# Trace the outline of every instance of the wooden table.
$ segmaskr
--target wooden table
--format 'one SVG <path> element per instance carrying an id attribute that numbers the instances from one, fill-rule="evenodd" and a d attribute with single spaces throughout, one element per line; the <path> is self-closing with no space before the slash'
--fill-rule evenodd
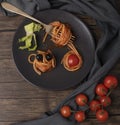
<path id="1" fill-rule="evenodd" d="M 13 123 L 30 120 L 40 118 L 41 115 L 46 111 L 47 111 L 51 110 L 55 108 L 57 104 L 58 104 L 74 89 L 71 89 L 63 91 L 50 91 L 39 88 L 30 84 L 24 80 L 18 72 L 14 63 L 12 55 L 12 43 L 15 32 L 19 25 L 23 20 L 24 18 L 20 16 L 10 17 L 3 16 L 0 12 L 0 125 L 9 125 Z M 82 125 L 97 125 L 95 124 L 101 125 L 99 124 L 106 125 L 119 125 L 120 123 L 120 83 L 119 85 L 115 91 L 114 90 L 111 96 L 112 100 L 112 104 L 111 106 L 107 108 L 109 110 L 110 116 L 109 120 L 107 122 L 103 123 L 97 121 L 94 114 L 93 113 L 89 113 L 87 118 L 85 122 L 82 123 Z M 87 25 L 96 40 L 97 41 L 100 36 L 100 32 L 98 28 L 96 26 L 96 22 L 92 19 L 89 17 L 83 16 L 79 16 Z M 111 73 L 117 76 L 120 82 L 120 60 L 119 60 L 109 73 Z M 120 6 L 120 1 L 116 1 L 118 2 L 118 10 Z"/>

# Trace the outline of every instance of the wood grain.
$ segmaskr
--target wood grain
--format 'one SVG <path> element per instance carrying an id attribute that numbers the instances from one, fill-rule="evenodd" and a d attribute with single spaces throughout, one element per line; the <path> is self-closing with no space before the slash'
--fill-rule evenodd
<path id="1" fill-rule="evenodd" d="M 20 24 L 24 19 L 24 17 L 20 16 L 15 16 L 11 17 L 3 16 L 2 12 L 1 14 L 0 12 L 0 31 L 11 30 L 11 31 L 17 29 Z"/>

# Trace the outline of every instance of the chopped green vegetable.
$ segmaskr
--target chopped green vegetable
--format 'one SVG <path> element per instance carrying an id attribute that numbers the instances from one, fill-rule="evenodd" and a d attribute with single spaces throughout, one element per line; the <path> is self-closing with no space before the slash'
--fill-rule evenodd
<path id="1" fill-rule="evenodd" d="M 24 26 L 24 27 L 26 34 L 27 35 L 19 39 L 20 44 L 21 42 L 25 42 L 25 45 L 24 46 L 20 46 L 19 49 L 24 50 L 24 49 L 28 49 L 28 51 L 32 51 L 36 50 L 37 46 L 37 42 L 35 33 L 33 32 L 37 32 L 40 31 L 42 27 L 41 26 L 40 24 L 34 23 L 33 22 L 31 23 Z M 32 44 L 32 41 L 34 41 L 34 44 Z"/>

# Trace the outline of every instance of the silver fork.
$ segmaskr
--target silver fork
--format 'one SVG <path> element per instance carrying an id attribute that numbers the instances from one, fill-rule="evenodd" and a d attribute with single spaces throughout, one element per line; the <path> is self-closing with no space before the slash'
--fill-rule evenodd
<path id="1" fill-rule="evenodd" d="M 11 4 L 7 2 L 2 2 L 1 5 L 4 9 L 9 11 L 20 15 L 30 19 L 36 22 L 41 24 L 44 28 L 46 32 L 46 33 L 50 34 L 51 31 L 53 27 L 52 25 L 48 25 L 33 17 L 29 15 L 23 11 L 18 8 L 17 8 Z"/>

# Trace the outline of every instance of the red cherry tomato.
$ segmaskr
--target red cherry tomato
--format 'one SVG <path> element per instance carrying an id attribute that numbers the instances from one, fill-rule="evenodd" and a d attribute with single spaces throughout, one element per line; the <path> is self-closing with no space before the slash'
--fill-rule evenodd
<path id="1" fill-rule="evenodd" d="M 81 106 L 85 106 L 88 101 L 88 99 L 86 95 L 81 93 L 82 94 L 78 94 L 75 99 L 75 100 L 77 104 L 77 105 Z"/>
<path id="2" fill-rule="evenodd" d="M 104 80 L 104 84 L 107 88 L 112 89 L 116 87 L 117 87 L 118 83 L 118 79 L 114 76 L 113 75 L 110 75 L 106 76 Z"/>
<path id="3" fill-rule="evenodd" d="M 68 64 L 70 67 L 77 66 L 79 63 L 79 58 L 76 56 L 78 55 L 72 54 L 68 57 Z"/>
<path id="4" fill-rule="evenodd" d="M 100 109 L 101 109 L 101 105 L 99 101 L 97 100 L 93 100 L 91 101 L 89 107 L 90 105 L 90 110 L 94 112 L 95 112 Z"/>
<path id="5" fill-rule="evenodd" d="M 85 119 L 86 118 L 85 113 L 84 111 L 78 111 L 74 114 L 76 115 L 74 116 L 76 121 L 79 122 L 83 122 Z"/>
<path id="6" fill-rule="evenodd" d="M 100 96 L 102 96 L 107 95 L 108 91 L 108 88 L 105 87 L 104 84 L 100 83 L 102 84 L 99 84 L 97 85 L 95 91 L 96 89 L 96 94 Z"/>
<path id="7" fill-rule="evenodd" d="M 96 112 L 96 116 L 97 120 L 104 122 L 108 120 L 109 116 L 108 112 L 106 110 L 102 109 L 101 109 Z"/>
<path id="8" fill-rule="evenodd" d="M 111 98 L 108 96 L 102 96 L 104 97 L 100 97 L 100 101 L 103 106 L 106 107 L 110 105 L 111 103 Z"/>
<path id="9" fill-rule="evenodd" d="M 66 118 L 70 117 L 71 113 L 71 108 L 68 106 L 63 106 L 60 110 L 61 115 Z"/>

